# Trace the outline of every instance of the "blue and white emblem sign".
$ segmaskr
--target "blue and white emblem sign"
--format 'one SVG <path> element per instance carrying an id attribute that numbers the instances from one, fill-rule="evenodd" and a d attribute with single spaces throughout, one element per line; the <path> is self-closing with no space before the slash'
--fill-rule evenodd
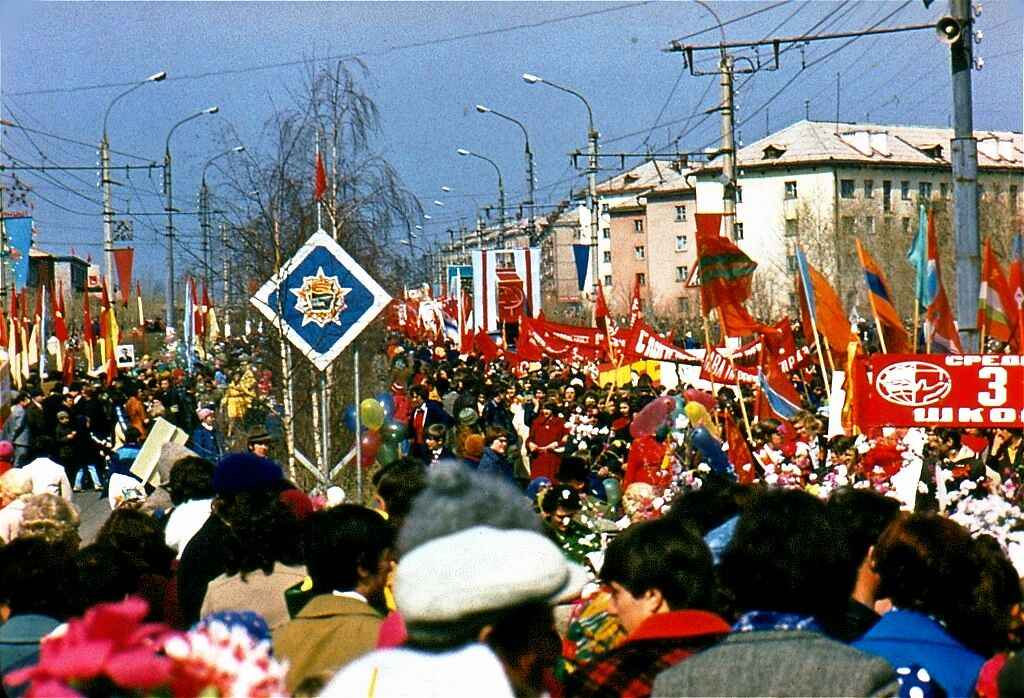
<path id="1" fill-rule="evenodd" d="M 287 337 L 320 370 L 324 370 L 363 330 L 370 322 L 386 308 L 391 298 L 381 286 L 341 248 L 335 240 L 323 230 L 318 230 L 300 249 L 251 299 L 251 303 Z"/>

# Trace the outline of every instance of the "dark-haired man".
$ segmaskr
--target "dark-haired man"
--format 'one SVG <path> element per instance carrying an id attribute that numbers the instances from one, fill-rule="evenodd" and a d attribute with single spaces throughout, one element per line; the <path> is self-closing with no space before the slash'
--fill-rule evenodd
<path id="1" fill-rule="evenodd" d="M 409 403 L 411 409 L 409 423 L 412 443 L 409 454 L 426 462 L 430 461 L 426 442 L 426 429 L 434 424 L 441 424 L 446 427 L 451 426 L 453 421 L 439 401 L 429 399 L 429 391 L 424 385 L 416 385 L 409 389 Z"/>
<path id="2" fill-rule="evenodd" d="M 343 504 L 313 514 L 309 520 L 305 539 L 307 567 L 318 595 L 311 598 L 294 619 L 274 633 L 274 647 L 277 655 L 289 660 L 288 688 L 291 693 L 308 677 L 333 672 L 376 647 L 377 639 L 383 618 L 376 609 L 382 606 L 382 595 L 391 566 L 391 550 L 394 544 L 394 529 L 378 513 L 358 505 Z"/>
<path id="3" fill-rule="evenodd" d="M 609 545 L 601 571 L 601 580 L 611 588 L 610 612 L 615 615 L 629 634 L 624 644 L 598 658 L 570 677 L 566 693 L 581 698 L 646 698 L 658 673 L 715 643 L 730 632 L 730 626 L 714 612 L 716 588 L 711 552 L 695 529 L 664 519 L 633 525 Z"/>

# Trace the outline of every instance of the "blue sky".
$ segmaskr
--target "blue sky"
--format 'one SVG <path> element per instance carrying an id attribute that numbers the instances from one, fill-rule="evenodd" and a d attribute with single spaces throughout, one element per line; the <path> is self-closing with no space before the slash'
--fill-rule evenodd
<path id="1" fill-rule="evenodd" d="M 381 109 L 383 132 L 377 144 L 434 219 L 425 224 L 427 238 L 448 239 L 444 230 L 463 219 L 471 225 L 479 208 L 496 200 L 495 172 L 485 163 L 455 155 L 460 146 L 491 156 L 502 168 L 511 203 L 526 190 L 521 132 L 512 124 L 475 112 L 473 105 L 480 102 L 521 119 L 529 130 L 537 159 L 538 202 L 556 202 L 583 181 L 571 168 L 568 152 L 585 146 L 586 112 L 576 99 L 545 86 L 524 84 L 519 75 L 528 71 L 576 89 L 590 100 L 605 151 L 657 150 L 681 135 L 680 147 L 688 151 L 713 144 L 718 134 L 718 115 L 702 116 L 718 102 L 716 78 L 684 74 L 679 55 L 662 52 L 672 39 L 716 25 L 706 11 L 692 2 L 653 3 L 485 2 L 470 3 L 228 2 L 14 2 L 1 11 L 3 118 L 46 133 L 98 144 L 105 106 L 123 87 L 83 88 L 129 82 L 165 69 L 173 80 L 144 87 L 118 103 L 109 122 L 113 149 L 159 161 L 167 131 L 176 120 L 215 103 L 222 113 L 184 125 L 174 136 L 175 195 L 194 202 L 202 164 L 223 149 L 215 138 L 228 120 L 251 149 L 257 146 L 262 125 L 301 83 L 304 66 L 256 67 L 319 57 L 360 53 L 370 72 L 366 87 Z M 840 118 L 902 124 L 948 125 L 951 109 L 948 50 L 928 31 L 861 39 L 802 71 L 800 50 L 784 53 L 780 70 L 738 79 L 737 118 L 741 139 L 746 143 L 803 117 L 807 99 L 812 119 L 834 119 L 836 74 L 841 78 Z M 885 25 L 932 22 L 946 11 L 943 2 L 851 2 L 713 2 L 723 22 L 763 8 L 763 12 L 725 27 L 728 40 L 800 35 L 810 30 L 845 31 L 871 26 L 894 12 Z M 986 34 L 977 51 L 986 66 L 973 74 L 976 129 L 1022 130 L 1022 2 L 986 0 L 976 26 Z M 99 256 L 102 230 L 95 171 L 22 176 L 33 187 L 42 248 Z M 97 149 L 9 128 L 3 131 L 3 149 L 23 162 L 93 166 Z M 159 170 L 150 178 L 142 171 L 116 193 L 119 205 L 137 212 L 162 210 Z M 136 221 L 136 247 L 142 272 L 161 269 L 163 218 L 150 216 L 152 227 Z M 843 40 L 811 43 L 803 53 L 808 65 L 840 46 Z M 178 217 L 183 243 L 198 251 L 196 219 Z M 717 28 L 688 41 L 717 42 Z M 114 165 L 142 161 L 114 154 Z M 188 265 L 193 258 L 182 250 L 178 265 Z"/>

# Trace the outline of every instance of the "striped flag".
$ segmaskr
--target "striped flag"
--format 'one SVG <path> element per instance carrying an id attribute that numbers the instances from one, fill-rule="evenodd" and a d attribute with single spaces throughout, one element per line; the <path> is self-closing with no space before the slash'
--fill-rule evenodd
<path id="1" fill-rule="evenodd" d="M 493 333 L 499 331 L 499 322 L 504 312 L 508 318 L 509 304 L 515 302 L 521 303 L 521 312 L 530 317 L 537 317 L 541 309 L 541 279 L 540 270 L 541 248 L 522 248 L 513 250 L 472 250 L 473 282 L 473 316 L 475 329 Z"/>
<path id="2" fill-rule="evenodd" d="M 899 314 L 895 307 L 890 289 L 880 268 L 859 240 L 855 239 L 856 247 L 865 278 L 872 313 L 884 332 L 883 344 L 885 352 L 904 353 L 909 350 L 909 338 Z"/>
<path id="3" fill-rule="evenodd" d="M 934 277 L 935 291 L 926 310 L 924 327 L 926 348 L 930 353 L 935 348 L 944 353 L 963 353 L 959 334 L 944 286 L 942 282 L 939 264 L 937 236 L 933 214 L 929 213 L 927 224 L 927 272 Z"/>
<path id="4" fill-rule="evenodd" d="M 780 418 L 787 420 L 792 418 L 802 409 L 801 402 L 796 390 L 786 377 L 774 370 L 769 361 L 768 373 L 762 367 L 758 369 L 757 383 L 760 389 L 762 401 Z M 770 416 L 760 413 L 759 420 Z"/>
<path id="5" fill-rule="evenodd" d="M 988 337 L 1007 343 L 1011 335 L 1011 321 L 1008 313 L 1011 306 L 1009 284 L 992 250 L 990 240 L 986 239 L 983 250 L 983 258 L 977 317 L 977 324 L 983 338 Z"/>
<path id="6" fill-rule="evenodd" d="M 1014 332 L 1011 340 L 1012 350 L 1018 353 L 1024 353 L 1024 234 L 1017 233 L 1013 238 L 1012 249 L 1012 259 L 1009 269 L 1009 290 L 1013 303 L 1012 308 L 1014 312 Z"/>
<path id="7" fill-rule="evenodd" d="M 912 245 L 907 254 L 907 258 L 916 271 L 915 286 L 915 295 L 920 308 L 927 309 L 933 302 L 938 292 L 938 279 L 936 246 L 934 242 L 934 213 L 930 211 L 926 213 L 923 203 L 919 208 L 919 226 Z"/>

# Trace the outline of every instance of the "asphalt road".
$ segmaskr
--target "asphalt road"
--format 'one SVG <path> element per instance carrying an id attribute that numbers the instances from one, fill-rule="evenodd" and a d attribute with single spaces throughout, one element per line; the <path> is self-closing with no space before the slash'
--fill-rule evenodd
<path id="1" fill-rule="evenodd" d="M 73 503 L 78 507 L 80 515 L 80 534 L 82 547 L 91 543 L 111 512 L 107 500 L 100 491 L 89 491 L 77 492 L 73 494 Z"/>

